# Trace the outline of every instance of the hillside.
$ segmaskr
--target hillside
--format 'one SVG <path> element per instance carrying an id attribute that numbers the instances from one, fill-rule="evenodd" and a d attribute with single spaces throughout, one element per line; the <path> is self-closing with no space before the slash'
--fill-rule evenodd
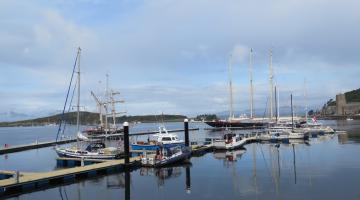
<path id="1" fill-rule="evenodd" d="M 349 92 L 346 92 L 345 95 L 347 102 L 360 102 L 360 88 Z"/>
<path id="2" fill-rule="evenodd" d="M 131 122 L 139 121 L 142 122 L 155 122 L 164 121 L 169 122 L 178 121 L 182 121 L 188 117 L 181 115 L 171 115 L 165 114 L 161 116 L 157 115 L 130 116 L 126 116 L 126 115 L 115 118 L 117 123 L 122 123 L 126 121 Z M 41 126 L 51 124 L 57 124 L 61 119 L 61 114 L 57 114 L 51 116 L 39 118 L 10 122 L 0 122 L 0 127 L 23 126 Z M 88 125 L 96 125 L 100 123 L 99 117 L 99 113 L 85 112 L 80 112 L 81 124 Z M 64 114 L 64 119 L 67 123 L 72 124 L 76 124 L 77 113 L 74 112 Z M 111 120 L 109 116 L 110 122 Z"/>

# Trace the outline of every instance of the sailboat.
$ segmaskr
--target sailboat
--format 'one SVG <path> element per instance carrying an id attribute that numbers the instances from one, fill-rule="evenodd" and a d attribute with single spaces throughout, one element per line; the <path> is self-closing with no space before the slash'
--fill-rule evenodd
<path id="1" fill-rule="evenodd" d="M 295 126 L 294 121 L 293 103 L 292 99 L 292 93 L 291 96 L 291 106 L 292 122 L 292 129 L 288 130 L 282 130 L 289 135 L 289 139 L 308 139 L 308 134 L 302 129 L 295 129 L 294 126 Z"/>
<path id="2" fill-rule="evenodd" d="M 251 114 L 251 118 L 246 117 L 242 116 L 238 118 L 235 118 L 233 108 L 233 99 L 232 78 L 232 55 L 230 55 L 229 64 L 229 97 L 230 101 L 229 118 L 226 120 L 220 120 L 206 121 L 205 123 L 213 127 L 240 128 L 263 128 L 267 123 L 260 120 L 255 120 L 253 117 L 253 99 L 252 94 L 253 96 L 252 76 L 251 69 L 250 72 L 250 84 L 251 96 L 250 100 L 251 104 L 250 103 Z M 251 65 L 251 56 L 252 51 L 251 49 L 250 56 L 250 67 Z"/>
<path id="3" fill-rule="evenodd" d="M 91 90 L 91 94 L 96 102 L 99 114 L 99 119 L 100 123 L 98 126 L 87 129 L 83 131 L 90 137 L 107 136 L 109 133 L 109 135 L 113 134 L 122 133 L 123 129 L 122 128 L 117 126 L 116 121 L 116 119 L 117 115 L 127 113 L 125 112 L 116 112 L 116 108 L 115 104 L 119 103 L 123 103 L 126 101 L 122 100 L 115 100 L 115 96 L 120 94 L 120 93 L 109 89 L 109 76 L 110 75 L 106 74 L 106 87 L 105 98 L 106 99 L 102 100 L 92 91 Z M 110 115 L 112 119 L 112 124 L 110 124 L 108 118 Z M 109 108 L 111 111 L 111 113 L 109 113 Z M 105 119 L 104 121 L 104 117 L 105 115 Z"/>
<path id="4" fill-rule="evenodd" d="M 75 85 L 77 89 L 77 136 L 78 134 L 76 145 L 71 147 L 61 147 L 57 146 L 55 149 L 56 153 L 61 157 L 89 158 L 92 159 L 112 159 L 120 157 L 121 149 L 114 147 L 106 147 L 104 142 L 97 141 L 95 142 L 91 142 L 85 149 L 81 148 L 81 142 L 79 138 L 82 134 L 80 130 L 80 61 L 81 49 L 79 46 L 76 59 L 72 76 L 68 91 L 68 95 L 71 87 L 72 79 L 75 72 L 77 74 L 77 81 Z M 63 112 L 64 113 L 67 102 L 68 96 L 67 95 Z M 58 134 L 61 128 L 61 124 L 60 122 Z M 75 66 L 77 66 L 77 73 L 75 70 Z M 75 92 L 75 87 L 74 90 Z"/>

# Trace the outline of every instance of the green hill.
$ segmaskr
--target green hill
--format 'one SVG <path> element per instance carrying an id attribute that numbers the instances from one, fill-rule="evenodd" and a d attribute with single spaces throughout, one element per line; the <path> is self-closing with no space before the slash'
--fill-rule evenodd
<path id="1" fill-rule="evenodd" d="M 360 102 L 360 88 L 349 92 L 347 92 L 345 93 L 346 101 L 349 102 Z"/>
<path id="2" fill-rule="evenodd" d="M 159 122 L 163 121 L 168 122 L 182 121 L 188 117 L 181 115 L 172 115 L 166 114 L 168 115 L 161 115 L 163 116 L 155 115 L 131 116 L 126 116 L 126 115 L 115 118 L 117 123 L 122 123 L 126 121 L 131 122 Z M 17 121 L 13 122 L 0 122 L 0 127 L 23 126 L 41 126 L 51 124 L 58 124 L 62 117 L 61 113 L 56 115 L 45 117 L 33 119 Z M 99 113 L 85 112 L 80 112 L 81 124 L 86 125 L 96 125 L 100 123 L 99 117 Z M 71 112 L 65 114 L 63 119 L 70 124 L 76 124 L 77 114 L 76 112 Z M 112 118 L 108 117 L 109 122 L 112 122 Z"/>

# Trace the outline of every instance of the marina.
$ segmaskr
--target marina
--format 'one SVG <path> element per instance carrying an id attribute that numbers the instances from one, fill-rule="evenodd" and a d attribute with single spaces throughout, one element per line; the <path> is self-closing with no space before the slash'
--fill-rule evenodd
<path id="1" fill-rule="evenodd" d="M 127 200 L 231 200 L 235 199 L 256 200 L 319 200 L 360 200 L 360 115 L 359 60 L 357 55 L 360 51 L 359 38 L 360 1 L 251 1 L 239 0 L 217 1 L 166 0 L 154 1 L 99 1 L 95 0 L 55 1 L 34 1 L 0 0 L 0 100 L 0 199 L 19 200 L 35 199 L 74 200 L 122 199 Z"/>
<path id="2" fill-rule="evenodd" d="M 9 196 L 20 194 L 24 194 L 38 190 L 44 187 L 45 188 L 51 183 L 52 187 L 56 187 L 56 185 L 65 183 L 70 184 L 79 179 L 82 180 L 86 180 L 87 178 L 96 177 L 96 174 L 103 174 L 106 176 L 111 176 L 115 173 L 125 173 L 124 171 L 126 164 L 126 158 L 111 160 L 71 158 L 60 158 L 62 157 L 56 159 L 56 165 L 61 168 L 54 171 L 44 172 L 33 172 L 4 170 L 0 173 L 2 177 L 0 181 L 2 191 L 2 195 Z M 248 153 L 248 146 L 254 146 L 263 145 L 268 146 L 267 140 L 261 139 L 261 135 L 255 134 L 243 133 L 245 143 L 234 150 L 229 151 L 225 150 L 216 150 L 216 145 L 207 139 L 206 138 L 207 144 L 196 144 L 194 137 L 197 133 L 195 132 L 190 135 L 193 141 L 189 141 L 192 152 L 192 158 L 188 158 L 191 163 L 193 159 L 214 154 L 215 159 L 225 159 L 227 163 L 235 162 Z M 141 160 L 147 153 L 143 151 L 133 151 L 129 151 L 129 155 L 134 155 L 129 157 L 129 170 L 136 171 L 141 168 L 142 163 Z M 303 140 L 295 140 L 291 139 L 287 142 L 282 144 L 277 142 L 272 144 L 287 145 L 297 145 L 306 144 L 307 142 Z M 185 138 L 186 127 L 188 122 L 184 122 L 184 132 L 181 138 Z M 341 135 L 347 135 L 347 132 L 341 131 L 338 137 Z M 320 137 L 328 137 L 331 135 L 326 135 Z M 142 165 L 149 167 L 148 163 Z M 206 131 L 199 128 L 201 132 Z M 213 131 L 208 132 L 210 135 Z"/>

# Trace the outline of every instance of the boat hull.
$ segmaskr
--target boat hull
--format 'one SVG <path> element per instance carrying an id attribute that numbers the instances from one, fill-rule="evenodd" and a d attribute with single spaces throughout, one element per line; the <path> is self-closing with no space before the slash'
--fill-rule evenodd
<path id="1" fill-rule="evenodd" d="M 79 158 L 90 159 L 115 159 L 119 157 L 121 155 L 119 154 L 102 154 L 90 153 L 84 154 L 86 153 L 81 153 L 69 152 L 63 149 L 56 149 L 56 153 L 57 153 L 59 157 Z"/>
<path id="2" fill-rule="evenodd" d="M 264 122 L 241 122 L 223 121 L 207 121 L 206 124 L 212 127 L 222 128 L 222 127 L 226 128 L 224 127 L 244 128 L 261 128 L 266 126 L 268 124 Z"/>
<path id="3" fill-rule="evenodd" d="M 167 148 L 171 148 L 177 146 L 185 146 L 185 143 L 181 142 L 182 143 L 174 143 L 158 145 L 154 144 L 156 145 L 140 144 L 131 144 L 131 149 L 134 150 L 159 150 L 162 148 L 160 147 Z"/>
<path id="4" fill-rule="evenodd" d="M 240 140 L 236 142 L 232 143 L 227 143 L 224 141 L 215 141 L 213 144 L 214 148 L 219 150 L 223 149 L 221 150 L 230 150 L 242 147 L 246 144 L 246 140 L 244 139 Z"/>
<path id="5" fill-rule="evenodd" d="M 180 155 L 175 157 L 164 160 L 161 161 L 155 164 L 155 167 L 160 167 L 171 164 L 185 160 L 189 158 L 191 154 L 191 153 L 189 150 L 188 152 L 184 152 Z"/>

